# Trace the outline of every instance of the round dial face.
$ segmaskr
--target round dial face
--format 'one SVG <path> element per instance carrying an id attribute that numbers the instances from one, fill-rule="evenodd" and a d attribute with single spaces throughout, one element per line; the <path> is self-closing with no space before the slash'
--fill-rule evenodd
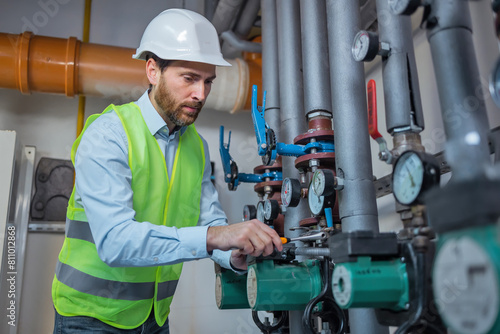
<path id="1" fill-rule="evenodd" d="M 312 188 L 318 197 L 319 196 L 323 195 L 325 188 L 326 181 L 325 179 L 325 175 L 321 169 L 317 169 L 313 175 L 312 182 Z"/>
<path id="2" fill-rule="evenodd" d="M 424 178 L 424 165 L 418 154 L 414 152 L 405 152 L 397 161 L 393 173 L 393 192 L 395 197 L 401 204 L 408 205 L 414 202 L 419 195 L 422 189 Z"/>
<path id="3" fill-rule="evenodd" d="M 245 205 L 243 209 L 243 221 L 248 221 L 256 218 L 256 207 L 253 205 Z"/>
<path id="4" fill-rule="evenodd" d="M 267 199 L 264 203 L 264 216 L 266 220 L 271 220 L 272 218 L 273 210 L 271 200 Z"/>
<path id="5" fill-rule="evenodd" d="M 312 182 L 311 183 L 310 187 L 309 185 L 308 196 L 308 203 L 310 210 L 313 215 L 320 215 L 323 209 L 324 204 L 325 200 L 324 196 L 318 196 L 313 189 Z"/>
<path id="6" fill-rule="evenodd" d="M 300 183 L 297 179 L 285 178 L 283 181 L 281 191 L 281 201 L 283 206 L 287 207 L 291 206 L 293 207 L 297 206 L 300 199 L 301 187 Z"/>
<path id="7" fill-rule="evenodd" d="M 264 203 L 263 201 L 259 201 L 258 206 L 257 204 L 257 208 L 256 219 L 257 219 L 262 222 L 266 221 L 265 220 L 265 216 Z"/>
<path id="8" fill-rule="evenodd" d="M 436 257 L 433 272 L 433 288 L 435 296 L 443 296 L 443 298 L 436 298 L 437 305 L 444 320 L 454 332 L 464 334 L 491 333 L 498 333 L 498 329 L 492 331 L 500 310 L 499 285 L 500 281 L 495 263 L 492 257 L 493 253 L 488 253 L 486 248 L 475 240 L 467 236 L 458 238 L 448 239 L 443 244 Z"/>

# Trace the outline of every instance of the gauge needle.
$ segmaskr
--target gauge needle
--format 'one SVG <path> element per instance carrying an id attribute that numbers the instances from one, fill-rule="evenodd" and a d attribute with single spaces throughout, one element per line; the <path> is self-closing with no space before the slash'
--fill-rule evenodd
<path id="1" fill-rule="evenodd" d="M 410 176 L 411 186 L 414 187 L 415 187 L 415 183 L 412 175 L 411 174 L 411 173 L 408 167 L 406 165 L 406 168 L 408 172 L 409 178 Z"/>

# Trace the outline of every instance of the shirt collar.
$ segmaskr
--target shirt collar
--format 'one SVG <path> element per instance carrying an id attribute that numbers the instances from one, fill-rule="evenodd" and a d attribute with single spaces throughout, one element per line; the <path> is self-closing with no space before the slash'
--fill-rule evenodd
<path id="1" fill-rule="evenodd" d="M 166 123 L 156 110 L 152 104 L 149 98 L 148 94 L 149 90 L 146 90 L 145 92 L 136 102 L 140 109 L 145 122 L 149 130 L 153 136 L 158 132 L 164 134 L 168 136 L 170 135 L 169 130 Z M 184 126 L 180 128 L 180 134 L 182 135 L 186 130 L 188 126 Z M 174 128 L 174 133 L 176 131 Z"/>

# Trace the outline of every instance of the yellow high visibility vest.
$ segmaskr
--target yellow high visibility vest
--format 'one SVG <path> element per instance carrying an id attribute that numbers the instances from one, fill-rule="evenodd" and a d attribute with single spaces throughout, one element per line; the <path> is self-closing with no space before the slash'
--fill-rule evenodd
<path id="1" fill-rule="evenodd" d="M 115 327 L 125 329 L 136 328 L 146 321 L 154 305 L 155 318 L 160 327 L 164 324 L 168 316 L 172 299 L 182 268 L 182 263 L 173 265 L 153 267 L 110 267 L 99 258 L 84 209 L 75 200 L 75 188 L 68 203 L 66 235 L 62 249 L 59 256 L 52 288 L 53 303 L 58 313 L 65 316 L 87 316 L 95 318 Z M 201 187 L 205 162 L 204 146 L 193 124 L 180 137 L 170 181 L 169 179 L 165 159 L 155 138 L 148 129 L 138 106 L 134 102 L 120 106 L 111 105 L 101 113 L 89 117 L 82 132 L 73 145 L 71 156 L 74 165 L 75 155 L 83 134 L 90 124 L 102 114 L 115 110 L 123 125 L 128 139 L 128 160 L 132 175 L 133 207 L 136 212 L 135 220 L 139 223 L 145 221 L 158 225 L 181 227 L 195 226 L 198 221 L 200 210 Z"/>

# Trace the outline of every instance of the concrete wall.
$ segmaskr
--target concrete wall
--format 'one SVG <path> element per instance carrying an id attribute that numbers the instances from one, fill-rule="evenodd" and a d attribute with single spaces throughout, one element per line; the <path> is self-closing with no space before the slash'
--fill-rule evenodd
<path id="1" fill-rule="evenodd" d="M 24 95 L 16 91 L 0 89 L 0 130 L 15 130 L 23 144 L 35 145 L 37 149 L 37 160 L 41 157 L 69 159 L 71 145 L 75 137 L 78 99 L 39 94 Z M 186 263 L 172 308 L 171 321 L 172 333 L 186 334 L 191 333 L 259 333 L 248 310 L 220 311 L 215 307 L 213 265 L 210 259 Z M 253 167 L 261 163 L 255 152 L 255 140 L 250 113 L 231 115 L 220 111 L 204 110 L 197 121 L 197 128 L 208 141 L 211 149 L 212 161 L 216 161 L 215 174 L 220 200 L 231 221 L 240 221 L 243 204 L 256 203 L 253 185 L 242 184 L 236 192 L 229 192 L 223 181 L 218 148 L 218 133 L 220 124 L 233 131 L 231 153 L 238 163 L 241 172 L 252 172 Z M 18 333 L 52 333 L 53 311 L 50 294 L 50 287 L 56 260 L 63 238 L 62 234 L 42 234 L 30 233 L 28 237 L 27 255 Z M 186 6 L 191 9 L 199 11 L 203 1 L 153 1 L 110 0 L 94 2 L 92 10 L 92 22 L 89 42 L 136 48 L 143 30 L 152 17 L 167 7 Z M 0 32 L 19 33 L 25 30 L 31 30 L 40 35 L 66 38 L 70 36 L 82 37 L 83 1 L 75 0 L 8 1 L 0 0 Z M 434 153 L 443 149 L 444 139 L 435 79 L 427 40 L 424 33 L 415 33 L 415 46 L 426 125 L 422 140 L 429 152 Z M 485 0 L 471 3 L 475 31 L 474 35 L 483 82 L 486 83 L 491 68 L 498 55 L 498 47 L 490 17 L 489 1 Z M 399 228 L 399 218 L 394 213 L 394 201 L 390 195 L 378 200 L 382 231 Z M 393 141 L 385 132 L 385 117 L 383 111 L 383 94 L 380 65 L 375 65 L 368 75 L 378 83 L 379 127 L 391 147 Z M 390 173 L 391 168 L 377 159 L 378 146 L 372 141 L 374 173 L 378 178 Z M 121 102 L 94 98 L 87 98 L 86 115 L 102 111 L 109 103 Z M 491 128 L 500 125 L 500 114 L 485 89 L 485 98 L 488 106 Z"/>

